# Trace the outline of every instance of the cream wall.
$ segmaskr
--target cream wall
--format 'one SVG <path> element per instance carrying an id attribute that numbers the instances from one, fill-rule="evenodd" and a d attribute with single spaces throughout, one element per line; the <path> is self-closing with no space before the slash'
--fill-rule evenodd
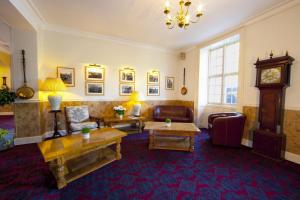
<path id="1" fill-rule="evenodd" d="M 13 85 L 15 90 L 23 85 L 24 80 L 23 75 L 22 55 L 21 52 L 23 48 L 25 51 L 26 66 L 27 86 L 33 87 L 34 91 L 38 91 L 38 68 L 37 49 L 38 51 L 37 42 L 37 35 L 36 31 L 23 30 L 17 29 L 13 29 L 13 50 L 12 54 L 13 58 L 13 71 L 12 75 L 13 79 Z M 38 96 L 37 92 L 36 92 L 35 96 L 30 101 L 38 100 Z"/>
<path id="2" fill-rule="evenodd" d="M 177 99 L 178 95 L 178 65 L 177 54 L 154 49 L 139 47 L 100 39 L 55 32 L 51 31 L 43 31 L 42 37 L 42 55 L 41 66 L 39 66 L 39 79 L 43 80 L 47 77 L 56 77 L 56 66 L 75 67 L 76 87 L 70 88 L 65 92 L 64 100 L 125 100 L 129 98 L 119 96 L 119 69 L 128 66 L 134 68 L 136 72 L 136 90 L 140 92 L 144 100 L 150 100 Z M 94 63 L 106 66 L 105 83 L 105 96 L 85 96 L 85 65 Z M 160 96 L 150 97 L 146 95 L 147 86 L 146 77 L 147 72 L 154 69 L 160 71 Z M 175 90 L 165 90 L 165 76 L 171 76 L 175 77 Z"/>
<path id="3" fill-rule="evenodd" d="M 253 86 L 255 85 L 256 71 L 253 65 L 258 57 L 262 59 L 269 58 L 270 51 L 273 50 L 275 56 L 283 56 L 287 50 L 291 56 L 295 58 L 295 61 L 292 67 L 291 76 L 291 86 L 287 88 L 285 105 L 286 109 L 293 109 L 300 110 L 300 95 L 299 91 L 300 87 L 300 78 L 299 80 L 300 68 L 299 64 L 300 56 L 300 28 L 299 24 L 300 14 L 300 3 L 298 5 L 269 18 L 245 27 L 245 38 L 244 42 L 246 47 L 244 56 L 245 60 L 244 65 L 245 75 L 245 80 L 244 91 L 246 91 L 244 101 L 244 105 L 258 105 L 258 90 Z"/>
<path id="4" fill-rule="evenodd" d="M 300 57 L 300 50 L 299 46 L 300 42 L 300 28 L 299 24 L 300 14 L 300 4 L 297 5 L 283 10 L 266 18 L 262 17 L 260 19 L 244 25 L 240 28 L 199 45 L 191 50 L 187 52 L 187 59 L 180 63 L 180 67 L 186 66 L 188 71 L 193 74 L 188 78 L 192 80 L 187 82 L 187 87 L 190 88 L 190 95 L 183 98 L 190 98 L 190 100 L 194 100 L 197 108 L 199 125 L 205 127 L 207 126 L 207 118 L 209 114 L 214 112 L 233 111 L 237 110 L 241 112 L 242 106 L 246 105 L 257 106 L 259 103 L 259 93 L 255 86 L 256 71 L 254 64 L 259 56 L 262 60 L 268 57 L 272 49 L 275 56 L 283 56 L 287 50 L 290 55 L 294 57 L 295 61 L 292 68 L 291 85 L 287 90 L 285 107 L 288 109 L 300 110 L 300 95 L 299 91 L 300 83 L 298 76 L 300 73 L 299 63 Z M 198 72 L 201 71 L 201 67 L 199 57 L 200 55 L 199 50 L 215 42 L 233 35 L 235 34 L 240 34 L 240 59 L 239 84 L 238 105 L 234 107 L 226 106 L 218 106 L 203 104 L 202 99 L 206 98 L 203 93 L 206 86 L 201 85 L 201 81 L 197 81 Z M 200 72 L 199 77 L 203 76 Z"/>

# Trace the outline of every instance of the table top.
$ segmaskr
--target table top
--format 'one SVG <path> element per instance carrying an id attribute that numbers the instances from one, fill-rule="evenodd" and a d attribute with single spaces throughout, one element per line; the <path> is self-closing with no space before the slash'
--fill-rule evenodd
<path id="1" fill-rule="evenodd" d="M 125 116 L 121 119 L 116 117 L 104 117 L 103 120 L 105 123 L 123 122 L 138 121 L 142 120 L 143 121 L 146 119 L 143 117 L 135 117 L 129 116 Z"/>
<path id="2" fill-rule="evenodd" d="M 98 129 L 90 132 L 90 138 L 88 139 L 83 138 L 82 134 L 71 135 L 55 139 L 44 141 L 38 144 L 40 150 L 46 162 L 56 159 L 63 156 L 67 154 L 82 152 L 88 150 L 98 147 L 102 145 L 106 145 L 115 140 L 123 137 L 127 135 L 127 133 L 118 130 L 113 128 L 101 128 L 103 129 Z"/>
<path id="3" fill-rule="evenodd" d="M 144 130 L 148 130 L 165 131 L 178 131 L 195 132 L 200 132 L 199 127 L 198 129 L 194 123 L 178 123 L 172 122 L 170 127 L 167 126 L 165 122 L 145 122 L 145 125 Z"/>

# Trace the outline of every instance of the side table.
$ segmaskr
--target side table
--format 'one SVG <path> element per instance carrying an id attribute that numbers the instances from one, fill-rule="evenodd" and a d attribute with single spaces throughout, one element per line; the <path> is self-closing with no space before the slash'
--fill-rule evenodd
<path id="1" fill-rule="evenodd" d="M 59 110 L 52 110 L 50 111 L 49 112 L 49 113 L 53 113 L 54 115 L 54 132 L 52 138 L 55 138 L 62 137 L 61 133 L 58 131 L 58 126 L 57 117 L 57 113 L 61 113 L 63 111 Z"/>
<path id="2" fill-rule="evenodd" d="M 138 128 L 139 132 L 142 132 L 143 127 L 143 123 L 145 120 L 145 118 L 143 117 L 137 117 L 125 116 L 121 119 L 116 117 L 104 117 L 103 120 L 105 126 L 111 127 L 115 124 L 119 124 L 134 123 L 138 123 Z"/>

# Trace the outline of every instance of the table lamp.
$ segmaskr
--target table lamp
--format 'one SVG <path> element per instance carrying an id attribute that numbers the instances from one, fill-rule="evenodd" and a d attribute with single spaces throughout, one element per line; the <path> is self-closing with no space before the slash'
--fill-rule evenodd
<path id="1" fill-rule="evenodd" d="M 62 100 L 62 96 L 57 93 L 58 91 L 62 91 L 66 90 L 66 87 L 62 80 L 59 78 L 46 78 L 46 79 L 43 85 L 42 86 L 42 90 L 44 91 L 48 91 L 52 92 L 52 93 L 48 95 L 48 100 L 51 106 L 51 110 L 60 110 L 60 105 Z"/>
<path id="2" fill-rule="evenodd" d="M 137 117 L 140 116 L 141 110 L 141 104 L 139 102 L 139 96 L 140 98 L 139 92 L 135 91 L 133 92 L 132 93 L 130 97 L 130 100 L 132 103 L 133 104 L 132 115 Z"/>

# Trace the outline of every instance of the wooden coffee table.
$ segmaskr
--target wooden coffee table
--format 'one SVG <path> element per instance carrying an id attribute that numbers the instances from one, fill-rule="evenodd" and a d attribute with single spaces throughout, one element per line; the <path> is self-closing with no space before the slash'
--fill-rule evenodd
<path id="1" fill-rule="evenodd" d="M 195 134 L 201 131 L 192 123 L 172 123 L 170 127 L 167 127 L 166 123 L 164 122 L 147 122 L 146 121 L 144 130 L 149 130 L 149 149 L 160 149 L 173 150 L 188 151 L 193 152 L 194 150 L 194 142 Z"/>
<path id="2" fill-rule="evenodd" d="M 143 122 L 144 120 L 145 122 L 145 118 L 143 117 L 137 117 L 125 116 L 121 119 L 116 117 L 104 117 L 103 120 L 105 126 L 111 127 L 116 124 L 120 124 L 133 123 L 138 123 L 138 131 L 141 132 L 142 132 Z"/>
<path id="3" fill-rule="evenodd" d="M 127 133 L 111 128 L 104 128 L 102 129 L 95 130 L 90 133 L 90 139 L 83 139 L 83 136 L 80 134 L 63 137 L 51 140 L 44 141 L 38 144 L 40 150 L 45 161 L 50 163 L 50 169 L 53 173 L 57 181 L 57 185 L 59 189 L 65 187 L 68 183 L 81 177 L 105 165 L 121 158 L 121 143 L 122 137 L 126 136 Z M 116 149 L 114 150 L 108 146 L 116 144 Z"/>

